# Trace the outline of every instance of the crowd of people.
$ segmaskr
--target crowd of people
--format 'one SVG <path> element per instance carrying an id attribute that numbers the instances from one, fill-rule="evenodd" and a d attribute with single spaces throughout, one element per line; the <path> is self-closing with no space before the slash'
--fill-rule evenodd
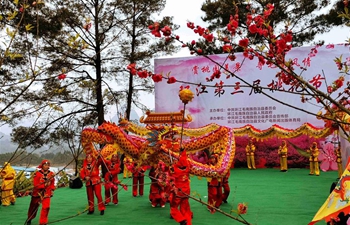
<path id="1" fill-rule="evenodd" d="M 170 167 L 165 165 L 161 160 L 157 165 L 152 165 L 149 170 L 149 177 L 151 181 L 149 196 L 149 200 L 153 208 L 159 206 L 164 208 L 167 201 L 170 205 L 170 216 L 177 222 L 182 225 L 191 225 L 192 214 L 188 200 L 190 194 L 189 171 L 189 164 L 185 150 L 183 151 L 177 162 Z M 93 214 L 95 206 L 95 197 L 97 200 L 97 207 L 101 215 L 104 215 L 107 205 L 111 203 L 118 206 L 118 194 L 119 186 L 127 186 L 121 183 L 117 176 L 121 171 L 121 161 L 118 154 L 111 155 L 111 159 L 105 159 L 101 157 L 95 157 L 91 154 L 87 154 L 80 172 L 80 178 L 85 182 L 88 204 L 89 206 L 87 215 Z M 126 157 L 123 161 L 123 178 L 132 178 L 132 197 L 144 196 L 144 181 L 145 173 L 148 168 L 138 164 L 130 158 Z M 105 167 L 102 171 L 106 171 L 101 176 L 101 167 Z M 102 185 L 104 185 L 104 197 L 102 193 Z"/>
<path id="2" fill-rule="evenodd" d="M 80 173 L 81 180 L 85 183 L 88 207 L 87 214 L 89 215 L 93 214 L 96 206 L 101 216 L 105 214 L 106 205 L 111 204 L 118 205 L 118 191 L 120 187 L 126 188 L 126 184 L 123 184 L 118 178 L 119 173 L 123 173 L 123 178 L 132 178 L 132 197 L 144 196 L 144 182 L 145 172 L 149 169 L 148 176 L 151 182 L 149 193 L 149 200 L 152 207 L 164 207 L 168 202 L 170 206 L 170 217 L 181 225 L 190 225 L 193 217 L 189 202 L 190 192 L 190 176 L 189 178 L 190 165 L 185 151 L 182 152 L 174 165 L 168 166 L 161 161 L 157 164 L 146 167 L 138 164 L 130 158 L 126 157 L 122 161 L 119 154 L 114 154 L 108 159 L 98 156 L 96 157 L 90 154 L 86 154 Z M 48 216 L 50 208 L 50 200 L 53 195 L 55 188 L 55 173 L 50 170 L 50 160 L 43 160 L 34 174 L 33 179 L 33 186 L 26 224 L 30 225 L 32 221 L 36 216 L 41 205 L 39 224 L 44 225 L 48 223 Z M 219 209 L 222 204 L 227 203 L 228 197 L 230 193 L 230 187 L 229 183 L 230 171 L 220 178 L 207 178 L 208 200 L 206 204 L 209 212 L 214 213 Z M 2 170 L 0 175 L 2 179 L 1 194 L 2 206 L 15 205 L 16 198 L 13 192 L 16 174 L 10 163 L 6 162 Z M 318 159 L 319 150 L 315 141 L 308 150 L 310 165 L 310 175 L 314 175 L 319 176 L 320 172 L 319 170 Z M 193 155 L 192 157 L 203 163 L 215 166 L 218 162 L 219 155 L 213 153 L 209 154 L 204 150 Z M 280 160 L 280 171 L 285 173 L 288 169 L 287 163 L 288 149 L 286 141 L 282 141 L 281 145 L 278 149 L 278 153 Z M 249 140 L 246 150 L 248 169 L 256 169 L 254 155 L 256 148 L 252 140 Z M 337 163 L 341 165 L 341 157 L 339 147 L 335 151 L 337 158 Z M 95 197 L 98 201 L 95 205 Z M 104 186 L 104 196 L 102 191 Z"/>
<path id="3" fill-rule="evenodd" d="M 183 151 L 177 162 L 170 167 L 161 162 L 156 165 L 152 165 L 149 174 L 151 181 L 149 196 L 149 200 L 152 207 L 165 207 L 166 202 L 170 204 L 170 217 L 182 225 L 190 225 L 193 215 L 188 201 L 190 193 L 189 173 L 190 167 L 185 150 Z M 87 154 L 84 160 L 79 174 L 82 181 L 85 183 L 88 207 L 87 214 L 90 215 L 94 213 L 95 207 L 95 197 L 97 200 L 97 207 L 101 216 L 103 216 L 107 205 L 111 203 L 118 206 L 118 192 L 120 185 L 126 190 L 126 185 L 121 183 L 118 178 L 121 168 L 120 158 L 118 154 L 113 154 L 109 160 L 102 157 L 95 157 L 91 154 Z M 33 188 L 31 192 L 31 199 L 27 214 L 26 225 L 30 225 L 40 209 L 39 225 L 47 225 L 50 208 L 51 199 L 56 188 L 55 181 L 56 174 L 50 170 L 50 161 L 45 159 L 37 166 L 37 170 L 33 175 Z M 9 163 L 6 162 L 0 174 L 2 180 L 1 193 L 1 202 L 3 206 L 15 205 L 16 199 L 13 192 L 15 181 L 16 173 Z M 129 158 L 124 161 L 125 178 L 132 176 L 132 195 L 135 197 L 144 195 L 144 178 L 147 167 L 138 165 Z M 104 185 L 104 197 L 102 192 Z"/>
<path id="4" fill-rule="evenodd" d="M 193 217 L 189 202 L 190 190 L 190 176 L 189 178 L 190 166 L 187 155 L 184 150 L 175 164 L 168 166 L 161 161 L 157 164 L 152 165 L 148 168 L 142 165 L 139 165 L 131 159 L 127 157 L 123 159 L 123 178 L 128 178 L 131 174 L 132 178 L 132 197 L 144 196 L 144 179 L 146 170 L 149 169 L 148 175 L 151 181 L 148 200 L 149 198 L 152 207 L 164 207 L 168 202 L 170 206 L 170 217 L 181 225 L 190 225 Z M 91 154 L 87 154 L 80 172 L 80 177 L 85 183 L 89 208 L 87 214 L 93 214 L 95 206 L 95 197 L 97 200 L 97 207 L 100 212 L 100 215 L 104 215 L 105 206 L 112 202 L 114 205 L 118 205 L 118 190 L 120 185 L 125 185 L 120 182 L 117 175 L 121 173 L 121 161 L 117 154 L 112 155 L 111 159 L 104 159 L 101 157 L 94 158 Z M 218 209 L 222 203 L 226 203 L 230 192 L 229 182 L 229 172 L 224 178 L 212 178 L 208 183 L 208 199 L 207 206 L 210 212 L 214 213 L 216 209 Z M 215 165 L 218 159 L 218 154 L 212 154 L 207 163 Z M 105 173 L 101 177 L 100 166 L 105 166 Z M 104 197 L 102 195 L 102 184 L 105 190 Z"/>

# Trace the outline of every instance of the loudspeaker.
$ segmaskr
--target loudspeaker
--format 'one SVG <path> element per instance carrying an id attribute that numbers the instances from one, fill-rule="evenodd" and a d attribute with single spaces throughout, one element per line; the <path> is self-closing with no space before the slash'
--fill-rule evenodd
<path id="1" fill-rule="evenodd" d="M 81 179 L 79 178 L 81 177 L 76 177 L 74 176 L 70 178 L 69 183 L 69 187 L 73 189 L 78 189 L 82 187 L 83 185 L 83 183 Z"/>

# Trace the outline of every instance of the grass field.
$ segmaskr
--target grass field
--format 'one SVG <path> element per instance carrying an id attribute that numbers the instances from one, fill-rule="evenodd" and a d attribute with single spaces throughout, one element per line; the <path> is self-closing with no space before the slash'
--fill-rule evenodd
<path id="1" fill-rule="evenodd" d="M 250 170 L 249 169 L 231 169 L 230 185 L 231 191 L 228 203 L 222 205 L 221 209 L 226 212 L 236 208 L 237 204 L 241 202 L 248 202 L 248 212 L 244 217 L 249 223 L 259 225 L 304 225 L 308 224 L 329 195 L 330 186 L 336 179 L 337 171 L 321 172 L 321 176 L 308 176 L 308 169 L 289 169 L 287 173 L 282 173 L 277 169 L 264 169 Z M 141 197 L 132 197 L 130 186 L 127 191 L 121 190 L 119 194 L 119 205 L 107 205 L 104 217 L 99 214 L 96 208 L 94 215 L 87 215 L 84 211 L 88 205 L 84 186 L 80 189 L 60 188 L 56 190 L 51 202 L 51 207 L 49 215 L 49 224 L 68 225 L 107 225 L 112 224 L 135 225 L 151 225 L 178 224 L 173 220 L 169 218 L 169 204 L 164 208 L 152 208 L 148 200 L 149 179 L 145 176 L 145 195 Z M 194 214 L 193 225 L 215 225 L 242 224 L 220 213 L 210 214 L 204 205 L 190 199 L 191 209 Z M 24 225 L 31 196 L 17 199 L 16 206 L 0 207 L 0 225 Z M 207 185 L 205 179 L 200 180 L 196 177 L 191 177 L 191 191 L 196 193 L 202 200 L 207 201 Z M 122 179 L 123 183 L 132 184 L 130 179 Z M 38 224 L 39 212 L 32 224 Z M 324 225 L 323 221 L 316 224 Z"/>

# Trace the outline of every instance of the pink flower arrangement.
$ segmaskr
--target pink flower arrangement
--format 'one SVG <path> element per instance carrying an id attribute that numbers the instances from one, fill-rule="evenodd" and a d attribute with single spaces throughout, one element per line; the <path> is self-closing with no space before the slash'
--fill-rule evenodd
<path id="1" fill-rule="evenodd" d="M 325 143 L 323 150 L 320 149 L 320 152 L 318 158 L 320 162 L 321 160 L 320 169 L 323 171 L 336 170 L 338 169 L 336 160 L 336 156 L 334 152 L 334 145 L 331 143 L 327 143 L 326 145 Z"/>

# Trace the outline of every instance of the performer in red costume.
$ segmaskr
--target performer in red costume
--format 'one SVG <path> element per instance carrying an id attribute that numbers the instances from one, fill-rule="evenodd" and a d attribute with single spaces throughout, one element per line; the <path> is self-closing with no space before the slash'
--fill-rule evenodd
<path id="1" fill-rule="evenodd" d="M 190 169 L 190 165 L 187 159 L 187 156 L 184 150 L 181 154 L 179 159 L 177 163 L 173 165 L 170 169 L 170 181 L 172 186 L 172 190 L 169 197 L 170 205 L 170 214 L 173 219 L 181 225 L 191 225 L 192 216 L 192 212 L 190 209 L 189 201 L 190 189 L 189 173 Z"/>
<path id="2" fill-rule="evenodd" d="M 224 177 L 222 179 L 222 185 L 223 189 L 222 200 L 224 203 L 227 203 L 227 200 L 230 193 L 229 179 L 230 175 L 230 170 L 228 170 L 228 171 Z"/>
<path id="3" fill-rule="evenodd" d="M 42 204 L 42 207 L 40 215 L 39 224 L 42 225 L 46 225 L 48 222 L 48 216 L 50 208 L 50 202 L 52 195 L 53 197 L 53 192 L 55 188 L 55 180 L 54 176 L 55 176 L 54 172 L 50 171 L 50 162 L 47 160 L 43 160 L 39 166 L 38 165 L 39 170 L 34 174 L 33 180 L 33 184 L 34 188 L 33 188 L 31 200 L 28 212 L 28 217 L 26 221 L 27 225 L 31 224 L 31 222 L 36 216 L 40 204 Z"/>
<path id="4" fill-rule="evenodd" d="M 151 179 L 150 192 L 149 198 L 151 203 L 152 207 L 156 207 L 159 204 L 163 209 L 165 206 L 166 200 L 165 195 L 165 191 L 166 181 L 161 180 L 163 176 L 162 176 L 164 172 L 161 167 L 161 163 L 156 166 L 152 166 L 152 167 L 149 172 L 149 178 Z"/>
<path id="5" fill-rule="evenodd" d="M 133 174 L 133 184 L 132 193 L 134 197 L 136 197 L 138 193 L 141 196 L 143 196 L 144 192 L 144 172 L 147 170 L 143 167 L 138 167 L 137 163 L 134 163 Z"/>
<path id="6" fill-rule="evenodd" d="M 100 215 L 104 215 L 105 206 L 102 199 L 101 190 L 101 181 L 99 167 L 101 162 L 94 158 L 91 154 L 87 154 L 85 159 L 83 163 L 83 166 L 80 172 L 80 175 L 81 179 L 85 181 L 86 188 L 89 207 L 89 211 L 88 214 L 93 214 L 94 212 L 94 193 L 98 201 L 98 210 L 100 211 Z"/>
<path id="7" fill-rule="evenodd" d="M 172 188 L 170 184 L 170 171 L 169 166 L 167 166 L 164 162 L 160 160 L 157 166 L 157 171 L 156 169 L 158 184 L 161 186 L 163 190 L 164 198 L 165 202 L 169 202 L 169 198 Z"/>
<path id="8" fill-rule="evenodd" d="M 215 213 L 215 208 L 219 208 L 222 203 L 222 188 L 221 179 L 219 178 L 208 178 L 208 209 L 211 213 Z M 209 164 L 214 165 L 218 164 L 217 163 L 217 154 L 216 156 L 215 154 L 211 156 L 209 160 Z"/>
<path id="9" fill-rule="evenodd" d="M 105 184 L 105 205 L 107 205 L 110 201 L 111 203 L 111 192 L 112 194 L 112 200 L 115 205 L 119 204 L 118 203 L 118 183 L 119 185 L 118 175 L 120 171 L 120 161 L 117 154 L 113 154 L 111 158 L 111 160 L 105 160 L 107 171 L 104 178 Z"/>

